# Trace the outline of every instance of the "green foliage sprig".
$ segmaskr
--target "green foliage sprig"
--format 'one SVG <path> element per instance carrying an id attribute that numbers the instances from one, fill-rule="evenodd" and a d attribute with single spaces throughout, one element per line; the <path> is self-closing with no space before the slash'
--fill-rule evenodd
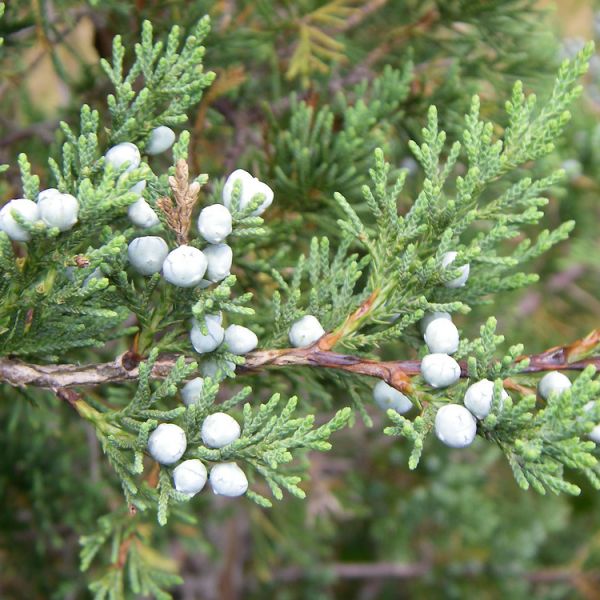
<path id="1" fill-rule="evenodd" d="M 249 90 L 280 97 L 266 106 L 269 117 L 260 136 L 240 136 L 240 121 L 254 134 L 257 107 L 231 119 L 229 101 L 240 108 L 250 95 L 225 68 L 197 114 L 193 130 L 211 138 L 213 124 L 233 126 L 234 159 L 251 163 L 276 190 L 274 210 L 263 219 L 252 214 L 265 199 L 259 194 L 241 209 L 242 188 L 236 183 L 232 195 L 234 274 L 205 288 L 180 289 L 165 284 L 159 273 L 143 279 L 128 267 L 127 244 L 140 233 L 125 219 L 128 208 L 141 196 L 131 188 L 145 180 L 143 196 L 161 221 L 145 233 L 162 235 L 172 245 L 182 241 L 162 207 L 175 195 L 171 179 L 185 163 L 198 168 L 198 147 L 190 147 L 190 131 L 181 131 L 172 149 L 172 161 L 145 156 L 138 169 L 114 168 L 103 159 L 108 146 L 127 141 L 145 150 L 150 132 L 158 126 L 181 126 L 216 76 L 202 67 L 209 19 L 201 19 L 182 37 L 179 26 L 163 34 L 145 21 L 134 57 L 128 57 L 126 37 L 113 40 L 112 60 L 100 63 L 114 89 L 104 105 L 82 105 L 77 126 L 60 124 L 58 151 L 48 164 L 56 188 L 78 197 L 79 224 L 67 233 L 13 216 L 32 238 L 26 247 L 0 232 L 0 353 L 5 360 L 78 363 L 116 354 L 138 371 L 137 387 L 109 382 L 95 393 L 52 388 L 92 426 L 126 502 L 109 498 L 119 508 L 99 519 L 82 539 L 81 568 L 92 571 L 94 598 L 125 598 L 132 594 L 166 598 L 180 580 L 153 550 L 166 534 L 149 523 L 190 523 L 209 504 L 205 493 L 192 500 L 174 487 L 173 468 L 151 462 L 146 453 L 150 435 L 161 422 L 181 425 L 189 442 L 184 459 L 197 458 L 207 465 L 236 460 L 250 476 L 249 499 L 276 514 L 284 492 L 299 500 L 306 495 L 310 451 L 329 451 L 331 435 L 351 424 L 353 411 L 370 427 L 371 379 L 318 362 L 334 356 L 340 362 L 388 360 L 378 375 L 410 394 L 412 414 L 387 413 L 391 423 L 383 432 L 410 441 L 409 468 L 430 469 L 435 460 L 424 460 L 438 410 L 448 404 L 462 404 L 467 385 L 485 378 L 495 382 L 490 414 L 476 424 L 481 444 L 504 454 L 520 487 L 578 495 L 580 474 L 599 489 L 598 450 L 588 436 L 600 419 L 598 378 L 590 367 L 581 373 L 570 390 L 540 403 L 531 392 L 537 378 L 524 374 L 523 344 L 502 351 L 494 317 L 487 320 L 474 339 L 463 338 L 455 357 L 463 362 L 463 380 L 445 389 L 434 389 L 413 369 L 426 351 L 415 325 L 429 311 L 465 314 L 498 292 L 518 289 L 538 279 L 523 266 L 567 237 L 574 227 L 571 219 L 534 237 L 531 229 L 541 221 L 548 191 L 554 193 L 564 174 L 551 162 L 557 141 L 570 117 L 568 107 L 581 93 L 580 80 L 592 53 L 591 44 L 562 65 L 548 99 L 541 103 L 518 81 L 497 124 L 481 118 L 489 112 L 475 96 L 464 119 L 454 119 L 461 66 L 471 64 L 468 56 L 448 66 L 445 82 L 426 94 L 420 90 L 432 67 L 422 55 L 432 28 L 444 27 L 460 16 L 462 26 L 477 26 L 495 40 L 521 3 L 509 0 L 482 7 L 461 0 L 424 6 L 418 21 L 392 30 L 399 41 L 415 36 L 414 47 L 368 81 L 345 69 L 342 50 L 351 47 L 344 17 L 366 26 L 352 38 L 367 67 L 374 65 L 364 43 L 373 21 L 352 3 L 335 1 L 321 7 L 306 5 L 273 12 L 264 1 L 249 19 L 259 29 L 240 33 L 240 39 L 275 39 L 282 25 L 301 36 L 290 41 L 283 63 L 289 77 L 246 82 Z M 192 318 L 206 332 L 205 316 L 222 313 L 224 321 L 251 325 L 261 340 L 257 355 L 233 355 L 226 346 L 199 358 L 188 338 Z M 241 437 L 221 449 L 205 447 L 200 431 L 205 418 L 217 411 L 233 415 L 241 425 Z M 288 349 L 290 325 L 307 314 L 316 316 L 328 334 L 323 347 Z M 22 152 L 18 159 L 23 196 L 33 200 L 47 184 L 35 161 Z M 434 101 L 418 140 L 407 143 L 418 163 L 395 160 L 415 122 L 422 122 L 422 101 Z M 222 181 L 202 173 L 187 181 L 202 187 L 202 204 L 221 202 Z M 182 407 L 176 394 L 199 371 L 205 377 L 197 402 Z M 246 385 L 247 364 L 267 354 L 261 367 L 273 365 L 272 375 Z M 287 96 L 286 81 L 315 76 L 315 90 Z M 226 17 L 222 19 L 213 56 L 228 56 Z M 445 287 L 470 263 L 470 282 L 462 288 Z M 174 354 L 171 371 L 156 376 L 160 356 Z M 400 351 L 413 358 L 410 374 L 401 373 Z M 462 47 L 471 49 L 478 36 L 460 34 Z M 304 359 L 275 371 L 284 356 Z M 340 389 L 349 408 L 334 411 Z M 247 59 L 280 58 L 266 49 Z M 200 249 L 204 242 L 193 233 L 185 242 Z M 444 256 L 457 251 L 455 264 L 443 267 Z M 515 31 L 528 31 L 526 22 L 512 20 Z M 315 419 L 322 408 L 333 411 L 325 421 Z M 396 460 L 405 447 L 397 443 L 390 453 Z M 585 357 L 597 357 L 598 345 L 586 349 Z M 11 431 L 19 421 L 17 409 L 12 409 Z M 440 507 L 455 501 L 439 493 Z M 34 404 L 28 389 L 17 393 Z M 396 42 L 388 37 L 382 47 L 391 49 Z M 452 26 L 445 33 L 456 41 Z"/>

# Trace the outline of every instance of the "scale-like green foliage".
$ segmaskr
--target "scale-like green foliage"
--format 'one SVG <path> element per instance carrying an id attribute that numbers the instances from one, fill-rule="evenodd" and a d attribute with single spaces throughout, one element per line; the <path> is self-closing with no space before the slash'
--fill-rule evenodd
<path id="1" fill-rule="evenodd" d="M 201 67 L 205 49 L 200 45 L 209 32 L 210 20 L 206 17 L 199 21 L 180 49 L 181 30 L 177 25 L 172 28 L 165 42 L 160 41 L 154 42 L 152 25 L 148 20 L 143 23 L 141 42 L 135 45 L 136 60 L 124 76 L 124 64 L 125 50 L 120 35 L 114 39 L 112 63 L 102 59 L 101 65 L 115 88 L 115 93 L 108 96 L 107 100 L 112 119 L 111 139 L 113 143 L 136 140 L 147 136 L 153 128 L 159 125 L 178 125 L 187 120 L 186 111 L 200 100 L 203 91 L 214 79 L 214 73 L 203 73 Z M 138 77 L 144 82 L 139 92 L 133 87 L 138 85 Z"/>
<path id="2" fill-rule="evenodd" d="M 521 287 L 536 280 L 536 276 L 513 271 L 516 266 L 537 256 L 565 238 L 573 227 L 573 222 L 566 222 L 553 232 L 543 231 L 535 242 L 525 238 L 510 255 L 498 255 L 505 247 L 504 241 L 522 234 L 525 226 L 538 223 L 543 214 L 538 208 L 548 201 L 538 195 L 560 181 L 560 172 L 533 181 L 528 177 L 513 180 L 522 164 L 549 153 L 569 118 L 566 106 L 582 92 L 576 80 L 585 70 L 594 46 L 588 45 L 573 61 L 563 63 L 548 103 L 536 111 L 535 96 L 524 97 L 520 83 L 515 84 L 512 103 L 506 105 L 511 121 L 500 138 L 493 137 L 494 125 L 479 120 L 479 99 L 474 97 L 470 113 L 466 117 L 462 143 L 456 141 L 441 162 L 446 133 L 439 131 L 436 108 L 430 108 L 427 128 L 422 130 L 423 144 L 411 143 L 411 149 L 421 164 L 426 176 L 421 192 L 406 215 L 398 214 L 397 204 L 404 185 L 406 173 L 389 182 L 389 167 L 380 150 L 376 150 L 374 167 L 371 172 L 372 186 L 363 188 L 364 199 L 372 218 L 372 223 L 360 217 L 350 202 L 338 193 L 336 198 L 345 216 L 339 223 L 340 228 L 353 236 L 371 257 L 367 292 L 376 292 L 378 297 L 369 316 L 372 323 L 401 315 L 413 315 L 420 309 L 451 311 L 464 310 L 487 299 L 489 294 Z M 457 251 L 456 264 L 470 263 L 472 282 L 464 289 L 448 289 L 440 285 L 460 275 L 459 269 L 441 267 L 441 258 L 449 251 Z M 466 173 L 450 179 L 457 162 L 463 156 L 467 163 Z M 363 337 L 361 343 L 370 344 L 370 337 Z"/>
<path id="3" fill-rule="evenodd" d="M 409 61 L 402 71 L 388 68 L 378 77 L 371 82 L 363 81 L 345 94 L 340 92 L 331 104 L 316 110 L 305 101 L 300 101 L 292 95 L 289 118 L 278 120 L 271 116 L 275 133 L 274 158 L 276 183 L 286 202 L 293 206 L 328 200 L 333 193 L 341 189 L 358 190 L 365 179 L 373 150 L 385 141 L 393 127 L 403 116 L 401 107 L 408 95 L 413 66 Z"/>
<path id="4" fill-rule="evenodd" d="M 173 467 L 156 464 L 147 453 L 149 437 L 160 423 L 177 423 L 187 435 L 185 459 L 198 458 L 210 469 L 217 463 L 235 461 L 249 478 L 248 503 L 238 502 L 256 527 L 266 507 L 273 522 L 303 532 L 307 511 L 329 536 L 338 528 L 326 511 L 344 512 L 319 478 L 317 452 L 328 451 L 358 415 L 373 431 L 365 457 L 389 440 L 378 433 L 401 437 L 387 453 L 395 469 L 407 462 L 416 483 L 403 508 L 388 492 L 397 483 L 374 479 L 371 490 L 350 472 L 340 495 L 362 515 L 380 511 L 371 539 L 388 538 L 391 515 L 405 516 L 410 536 L 412 515 L 432 508 L 415 492 L 424 473 L 449 465 L 431 497 L 449 519 L 463 503 L 452 474 L 465 481 L 465 494 L 484 508 L 457 524 L 461 537 L 470 526 L 495 537 L 493 510 L 482 499 L 483 471 L 503 454 L 520 488 L 578 495 L 584 485 L 600 488 L 597 446 L 588 436 L 600 420 L 600 384 L 592 367 L 581 372 L 569 390 L 542 403 L 533 392 L 539 376 L 523 373 L 530 339 L 514 340 L 504 352 L 495 317 L 488 317 L 475 338 L 464 332 L 455 358 L 464 362 L 463 379 L 451 387 L 435 390 L 416 374 L 405 389 L 415 407 L 404 416 L 389 409 L 387 427 L 370 408 L 372 378 L 336 367 L 363 361 L 417 359 L 427 353 L 417 326 L 427 311 L 445 311 L 461 317 L 539 279 L 530 264 L 570 235 L 575 225 L 569 212 L 539 232 L 548 196 L 558 194 L 565 174 L 556 163 L 556 150 L 594 49 L 590 43 L 563 64 L 545 100 L 537 100 L 514 75 L 531 75 L 543 53 L 517 56 L 499 47 L 532 31 L 527 1 L 403 3 L 365 3 L 334 0 L 325 4 L 308 1 L 274 10 L 267 0 L 242 15 L 236 7 L 213 6 L 218 26 L 211 47 L 219 78 L 202 68 L 209 18 L 196 18 L 205 3 L 187 7 L 185 23 L 167 30 L 160 19 L 143 23 L 137 45 L 125 34 L 114 39 L 111 60 L 102 58 L 97 80 L 112 88 L 105 103 L 89 97 L 58 131 L 52 156 L 40 162 L 32 151 L 16 156 L 20 182 L 9 172 L 14 197 L 34 199 L 51 184 L 79 199 L 78 224 L 67 233 L 12 215 L 32 238 L 24 246 L 0 232 L 0 356 L 44 363 L 120 360 L 138 373 L 137 381 L 57 393 L 67 398 L 106 457 L 106 496 L 84 483 L 80 493 L 92 512 L 71 525 L 87 532 L 81 539 L 81 569 L 89 572 L 93 598 L 118 600 L 136 596 L 167 598 L 181 579 L 156 551 L 180 525 L 207 521 L 215 506 L 206 491 L 193 498 L 174 489 Z M 176 288 L 158 273 L 143 278 L 128 265 L 127 244 L 138 235 L 161 235 L 172 249 L 182 238 L 162 208 L 167 197 L 180 201 L 172 181 L 184 162 L 192 172 L 187 183 L 201 187 L 185 243 L 201 249 L 205 244 L 192 225 L 200 207 L 222 201 L 224 165 L 246 166 L 275 190 L 275 203 L 262 217 L 252 214 L 266 199 L 259 193 L 242 209 L 242 184 L 235 183 L 231 197 L 233 274 L 206 287 Z M 247 368 L 258 355 L 237 356 L 225 346 L 199 356 L 189 340 L 192 319 L 207 334 L 206 316 L 219 314 L 225 323 L 250 326 L 272 363 L 287 352 L 289 327 L 303 315 L 314 315 L 336 342 L 333 348 L 320 348 L 299 367 L 291 360 L 260 373 Z M 485 378 L 495 382 L 490 414 L 478 422 L 477 463 L 469 480 L 461 465 L 437 456 L 432 434 L 437 410 L 448 403 L 462 404 L 467 385 Z M 61 410 L 49 393 L 16 389 L 2 443 L 21 429 L 36 438 L 28 452 L 20 442 L 17 450 L 39 464 L 46 439 L 65 456 L 74 436 L 52 436 L 64 426 L 29 414 Z M 201 100 L 189 130 L 178 131 L 171 158 L 144 156 L 138 169 L 114 168 L 103 159 L 111 145 L 134 142 L 143 154 L 151 131 L 160 125 L 181 128 Z M 241 437 L 220 449 L 205 447 L 200 431 L 205 419 L 217 411 L 232 415 L 241 426 Z M 142 234 L 127 219 L 128 208 L 141 196 L 131 188 L 145 180 L 144 197 L 161 222 Z M 204 388 L 194 403 L 185 407 L 177 397 L 185 383 L 201 373 Z M 45 533 L 56 544 L 55 507 L 35 506 Z M 297 507 L 313 487 L 326 496 L 322 509 Z M 38 504 L 44 488 L 60 493 L 38 473 L 21 486 L 34 488 Z M 278 562 L 277 552 L 263 539 L 253 560 Z M 55 32 L 46 17 L 26 23 L 51 41 Z M 446 287 L 468 262 L 472 270 L 466 287 Z M 67 481 L 69 461 L 61 457 L 47 472 Z M 242 42 L 248 67 L 259 62 L 256 77 L 236 68 Z M 471 99 L 472 85 L 484 75 L 493 89 Z M 392 17 L 394 22 L 374 49 L 372 32 Z M 490 109 L 511 82 L 504 115 Z M 290 545 L 284 552 L 314 563 L 307 550 Z M 312 565 L 317 588 L 330 577 L 320 565 Z M 584 346 L 576 358 L 597 358 L 599 345 Z M 212 148 L 214 133 L 227 139 L 227 152 Z M 596 161 L 597 132 L 588 139 L 590 160 Z M 589 244 L 574 248 L 592 266 Z M 454 265 L 442 267 L 445 253 L 458 252 Z M 230 33 L 227 9 L 236 13 L 235 31 Z M 268 64 L 279 64 L 280 73 L 263 76 Z M 391 64 L 375 73 L 378 55 Z M 92 523 L 103 510 L 99 503 L 117 507 Z M 394 549 L 399 540 L 384 539 L 381 545 Z M 444 69 L 441 83 L 431 76 Z M 159 361 L 170 359 L 168 373 Z"/>

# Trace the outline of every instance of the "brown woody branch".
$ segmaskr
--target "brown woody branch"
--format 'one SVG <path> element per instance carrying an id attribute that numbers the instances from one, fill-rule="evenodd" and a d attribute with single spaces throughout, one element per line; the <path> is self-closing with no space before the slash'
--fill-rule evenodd
<path id="1" fill-rule="evenodd" d="M 377 562 L 373 563 L 334 563 L 323 567 L 332 574 L 335 579 L 414 579 L 423 577 L 432 572 L 436 565 L 428 562 L 402 563 L 386 562 Z M 564 583 L 576 586 L 584 582 L 594 585 L 600 580 L 600 574 L 597 570 L 586 572 L 568 566 L 561 568 L 556 568 L 520 573 L 520 577 L 534 584 Z M 274 574 L 275 580 L 288 583 L 301 580 L 309 575 L 305 570 L 295 566 L 282 569 Z M 465 576 L 476 576 L 481 573 L 467 569 L 460 575 Z"/>
<path id="2" fill-rule="evenodd" d="M 363 5 L 356 8 L 351 16 L 345 19 L 344 23 L 332 33 L 342 33 L 353 29 L 373 13 L 374 13 L 386 4 L 388 0 L 369 0 Z"/>
<path id="3" fill-rule="evenodd" d="M 264 350 L 255 351 L 247 355 L 245 364 L 237 369 L 242 374 L 252 374 L 270 367 L 305 367 L 329 369 L 363 375 L 381 379 L 399 390 L 409 391 L 411 387 L 411 377 L 420 374 L 420 361 L 414 360 L 392 361 L 376 361 L 353 355 L 337 353 L 328 349 L 330 338 L 326 335 L 312 347 Z M 0 381 L 16 387 L 30 386 L 53 390 L 70 402 L 69 389 L 78 386 L 95 386 L 114 383 L 123 383 L 137 380 L 139 375 L 138 366 L 143 357 L 127 351 L 112 362 L 87 365 L 62 364 L 46 365 L 30 364 L 19 360 L 7 358 L 0 359 Z M 600 356 L 579 358 L 600 344 L 600 329 L 596 329 L 585 338 L 571 344 L 550 349 L 540 354 L 519 357 L 521 361 L 529 358 L 529 365 L 523 368 L 522 373 L 533 373 L 554 370 L 582 370 L 592 364 L 600 371 Z M 151 376 L 156 379 L 164 379 L 175 364 L 177 355 L 162 355 L 155 363 Z M 466 377 L 466 364 L 463 360 L 460 364 L 462 376 Z"/>

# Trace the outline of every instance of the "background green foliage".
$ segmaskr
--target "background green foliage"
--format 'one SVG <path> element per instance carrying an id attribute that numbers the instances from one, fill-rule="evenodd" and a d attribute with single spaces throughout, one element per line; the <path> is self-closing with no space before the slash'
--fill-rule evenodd
<path id="1" fill-rule="evenodd" d="M 529 353 L 582 336 L 599 322 L 600 60 L 593 58 L 582 96 L 558 148 L 545 148 L 543 136 L 561 126 L 564 105 L 547 101 L 560 60 L 577 42 L 564 43 L 552 15 L 528 0 L 359 2 L 34 2 L 28 7 L 11 3 L 0 23 L 0 162 L 11 165 L 0 183 L 2 198 L 51 184 L 47 147 L 61 160 L 50 166 L 60 185 L 77 187 L 90 232 L 103 244 L 71 281 L 59 274 L 45 281 L 23 281 L 30 297 L 7 299 L 4 311 L 24 307 L 12 336 L 3 336 L 2 353 L 82 362 L 108 360 L 127 347 L 120 339 L 103 345 L 133 311 L 142 325 L 142 349 L 162 323 L 181 322 L 188 316 L 176 312 L 148 312 L 156 282 L 148 279 L 141 290 L 129 289 L 127 280 L 98 278 L 83 283 L 96 269 L 109 273 L 122 265 L 122 249 L 133 232 L 116 239 L 103 226 L 103 213 L 123 211 L 134 198 L 122 192 L 149 174 L 140 170 L 118 180 L 93 168 L 109 143 L 127 140 L 141 145 L 155 123 L 177 125 L 188 115 L 192 135 L 179 140 L 175 157 L 188 155 L 194 174 L 208 173 L 210 182 L 203 189 L 205 203 L 220 196 L 222 177 L 234 168 L 247 168 L 272 186 L 277 199 L 266 216 L 269 233 L 250 220 L 237 240 L 234 297 L 231 280 L 193 306 L 197 318 L 218 308 L 249 320 L 265 346 L 284 346 L 287 326 L 309 307 L 328 329 L 365 297 L 360 292 L 385 282 L 392 267 L 428 284 L 381 307 L 371 328 L 346 340 L 348 350 L 381 347 L 381 357 L 398 359 L 420 345 L 412 325 L 429 305 L 451 303 L 459 311 L 460 295 L 446 290 L 435 296 L 436 264 L 416 273 L 418 254 L 372 265 L 370 282 L 364 282 L 367 266 L 400 241 L 408 243 L 417 232 L 387 217 L 390 202 L 399 201 L 401 215 L 416 203 L 415 223 L 436 205 L 436 193 L 454 198 L 461 208 L 453 215 L 431 215 L 431 223 L 466 227 L 472 195 L 479 194 L 493 226 L 481 230 L 472 240 L 499 249 L 499 259 L 480 266 L 483 276 L 468 303 L 476 303 L 489 292 L 515 288 L 539 275 L 532 287 L 494 295 L 494 304 L 476 307 L 457 321 L 467 338 L 485 341 L 471 366 L 480 376 L 494 343 L 493 313 L 508 342 L 524 342 Z M 600 497 L 581 475 L 565 469 L 569 485 L 552 468 L 539 487 L 581 486 L 580 497 L 543 497 L 520 491 L 502 451 L 480 438 L 469 452 L 451 452 L 429 438 L 417 470 L 419 424 L 408 435 L 414 445 L 397 437 L 381 435 L 390 420 L 372 405 L 365 380 L 300 370 L 245 380 L 254 387 L 251 406 L 239 412 L 249 423 L 267 406 L 261 419 L 295 409 L 301 414 L 275 430 L 269 464 L 256 464 L 276 498 L 282 486 L 306 501 L 287 496 L 268 510 L 245 500 L 215 501 L 206 491 L 186 506 L 177 504 L 168 479 L 142 489 L 140 502 L 159 500 L 159 521 L 169 509 L 175 518 L 168 528 L 156 528 L 156 514 L 130 514 L 123 503 L 121 482 L 140 471 L 141 452 L 153 418 L 165 417 L 165 402 L 191 371 L 181 363 L 169 382 L 153 389 L 143 379 L 136 388 L 100 388 L 88 400 L 113 407 L 107 421 L 128 430 L 124 440 L 107 431 L 97 440 L 95 431 L 50 393 L 2 388 L 0 418 L 0 595 L 4 598 L 85 598 L 90 578 L 97 597 L 123 585 L 131 598 L 171 589 L 180 598 L 594 597 L 600 555 Z M 335 433 L 335 451 L 300 456 L 282 479 L 268 469 L 289 459 L 295 428 L 310 428 L 308 413 L 319 412 L 315 448 L 349 416 L 335 411 L 348 404 L 360 409 L 353 428 Z M 560 240 L 571 219 L 578 223 L 567 241 L 541 257 L 512 237 L 514 223 L 536 238 L 541 215 L 516 211 L 510 223 L 501 219 L 522 198 L 534 204 L 542 189 L 551 199 L 541 224 Z M 567 405 L 549 406 L 534 424 L 523 416 L 531 409 L 531 397 L 510 408 L 511 423 L 532 433 L 519 448 L 532 472 L 515 473 L 521 483 L 539 484 L 538 457 L 546 451 L 537 434 Z M 205 71 L 212 75 L 172 71 L 176 35 L 206 37 Z M 492 140 L 499 127 L 512 126 L 514 149 L 507 159 L 499 158 L 487 190 L 469 190 L 469 170 L 496 164 Z M 544 118 L 525 141 L 520 123 L 510 121 L 516 105 L 524 101 L 512 85 L 521 78 L 525 92 L 536 90 Z M 61 258 L 89 248 L 62 248 L 50 232 L 40 232 L 37 260 L 50 270 Z M 122 78 L 135 57 L 149 87 L 162 90 L 150 103 Z M 390 577 L 348 579 L 343 565 L 401 565 Z M 207 385 L 201 406 L 185 417 L 191 430 L 210 411 L 218 386 Z M 365 252 L 353 223 L 385 233 L 379 248 Z M 58 104 L 46 102 L 31 82 L 43 72 L 48 88 L 65 90 Z M 165 62 L 153 66 L 146 18 L 153 22 L 154 40 L 164 41 Z M 42 297 L 44 332 L 26 327 L 28 303 L 39 305 Z M 441 190 L 435 163 L 456 161 L 455 177 Z M 113 36 L 121 35 L 116 64 L 126 50 L 125 70 L 111 69 Z M 450 141 L 464 141 L 465 155 L 438 146 L 441 129 Z M 496 179 L 508 161 L 526 165 L 512 171 L 503 189 Z M 160 350 L 189 351 L 175 336 L 161 339 Z M 223 399 L 231 410 L 248 399 L 242 388 Z M 132 539 L 126 570 L 111 567 L 119 563 L 119 548 Z M 568 456 L 575 423 L 557 432 Z M 504 276 L 515 260 L 530 258 L 521 276 Z M 154 198 L 166 190 L 166 176 L 149 181 Z M 510 424 L 485 420 L 491 439 L 497 426 L 510 438 Z M 98 313 L 94 306 L 103 294 L 115 310 Z M 155 173 L 167 173 L 174 163 L 156 158 Z M 567 173 L 566 185 L 547 174 L 563 166 Z M 169 95 L 169 85 L 185 85 L 188 97 Z M 272 292 L 253 296 L 251 317 L 243 290 Z M 380 324 L 402 313 L 393 334 Z M 166 290 L 160 306 L 184 300 Z M 409 139 L 427 145 L 416 151 L 419 168 L 409 147 Z M 466 258 L 476 258 L 475 244 L 460 249 Z M 399 434 L 404 424 L 396 418 L 387 433 Z M 302 252 L 292 279 L 278 269 L 293 266 Z M 299 487 L 293 470 L 311 474 Z M 85 576 L 78 569 L 79 535 Z M 232 456 L 244 457 L 244 437 Z M 265 505 L 267 486 L 254 499 Z M 405 344 L 394 338 L 406 329 Z M 200 18 L 212 16 L 212 30 Z"/>

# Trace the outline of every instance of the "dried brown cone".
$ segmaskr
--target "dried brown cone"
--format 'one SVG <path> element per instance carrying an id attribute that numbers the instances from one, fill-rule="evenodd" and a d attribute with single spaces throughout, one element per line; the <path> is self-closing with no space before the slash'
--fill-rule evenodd
<path id="1" fill-rule="evenodd" d="M 168 226 L 174 231 L 179 245 L 188 243 L 188 236 L 191 224 L 192 212 L 197 201 L 201 185 L 197 182 L 189 183 L 189 171 L 188 166 L 185 160 L 181 159 L 176 164 L 175 176 L 169 176 L 169 182 L 175 201 L 168 197 L 163 197 L 157 200 L 157 205 L 165 215 Z"/>

